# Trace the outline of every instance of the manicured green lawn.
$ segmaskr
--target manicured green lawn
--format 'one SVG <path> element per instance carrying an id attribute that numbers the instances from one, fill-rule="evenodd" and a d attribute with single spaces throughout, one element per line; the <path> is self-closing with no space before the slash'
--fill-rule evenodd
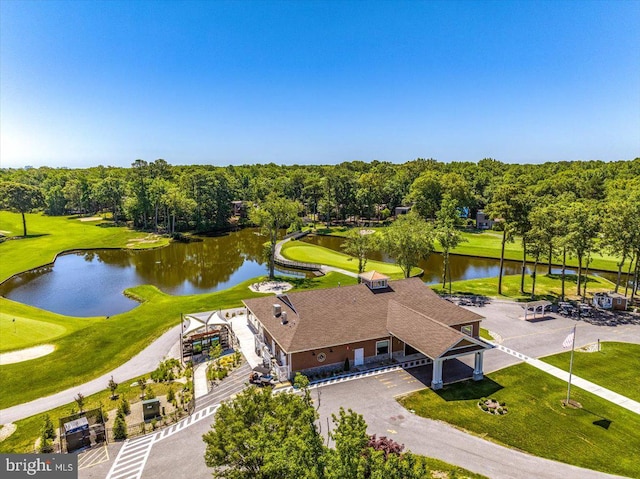
<path id="1" fill-rule="evenodd" d="M 462 243 L 451 252 L 455 254 L 493 258 L 500 258 L 502 236 L 501 232 L 489 230 L 483 231 L 472 231 L 466 230 L 461 233 L 467 242 Z M 610 271 L 617 271 L 617 266 L 618 258 L 608 254 L 595 254 L 589 268 Z M 515 242 L 505 244 L 505 258 L 513 260 L 522 260 L 522 246 L 520 237 L 516 237 Z M 342 227 L 323 228 L 318 226 L 317 234 L 328 234 L 334 236 L 345 236 L 349 229 Z M 568 266 L 577 267 L 577 260 L 573 258 L 568 258 L 567 261 Z M 440 245 L 436 242 L 436 251 L 441 251 Z M 555 259 L 554 264 L 561 265 L 560 260 Z M 629 265 L 628 260 L 623 269 L 625 272 Z M 384 228 L 374 228 L 378 231 Z M 532 262 L 534 258 L 529 258 Z"/>
<path id="2" fill-rule="evenodd" d="M 68 330 L 64 325 L 47 322 L 15 315 L 9 315 L 0 311 L 0 352 L 4 352 L 13 349 L 21 349 L 43 343 L 48 340 L 57 338 L 65 334 Z"/>
<path id="3" fill-rule="evenodd" d="M 51 217 L 38 214 L 26 214 L 27 222 L 28 236 L 6 241 L 0 244 L 0 282 L 13 275 L 52 262 L 59 252 L 77 249 L 110 248 L 129 248 L 138 249 L 168 245 L 168 239 L 146 233 L 136 232 L 125 227 L 115 227 L 109 222 L 97 221 L 83 222 L 74 217 Z M 21 215 L 5 211 L 0 211 L 0 230 L 7 232 L 5 236 L 22 235 L 22 224 Z"/>
<path id="4" fill-rule="evenodd" d="M 284 244 L 282 250 L 282 255 L 291 260 L 296 261 L 309 263 L 322 264 L 335 267 L 358 273 L 358 260 L 348 255 L 323 247 L 299 241 L 291 241 Z M 369 271 L 374 270 L 389 276 L 393 279 L 399 279 L 404 277 L 402 270 L 394 264 L 369 260 L 366 265 L 365 271 Z M 414 268 L 411 274 L 416 275 L 421 273 L 420 268 Z"/>
<path id="5" fill-rule="evenodd" d="M 484 328 L 480 328 L 480 337 L 487 340 L 491 340 L 495 339 L 491 335 L 488 330 Z"/>
<path id="6" fill-rule="evenodd" d="M 185 296 L 173 296 L 165 294 L 153 286 L 144 285 L 132 288 L 126 292 L 143 303 L 130 311 L 110 317 L 74 318 L 55 314 L 0 297 L 0 309 L 9 316 L 16 315 L 27 318 L 44 318 L 55 324 L 70 324 L 67 334 L 56 339 L 48 338 L 42 341 L 56 345 L 56 350 L 47 356 L 32 360 L 0 367 L 0 384 L 2 391 L 0 398 L 0 409 L 29 401 L 81 384 L 110 371 L 130 359 L 172 326 L 179 323 L 181 313 L 213 310 L 241 306 L 241 299 L 262 296 L 249 290 L 247 285 L 265 278 L 254 278 L 226 290 L 208 294 Z M 336 273 L 330 273 L 323 277 L 293 280 L 294 284 L 302 290 L 335 286 L 339 282 L 344 285 L 356 283 L 355 279 Z"/>
<path id="7" fill-rule="evenodd" d="M 640 344 L 613 342 L 603 342 L 600 352 L 589 353 L 576 351 L 574 355 L 573 374 L 640 402 L 640 353 Z M 540 359 L 565 371 L 569 371 L 570 351 L 559 354 Z M 633 372 L 634 376 L 630 378 L 630 372 Z M 579 326 L 576 334 L 580 335 Z"/>
<path id="8" fill-rule="evenodd" d="M 640 478 L 640 462 L 636 453 L 640 450 L 640 416 L 598 397 L 577 388 L 572 389 L 572 398 L 582 404 L 582 409 L 564 408 L 561 403 L 566 394 L 566 383 L 526 364 L 520 364 L 488 375 L 483 382 L 469 381 L 448 386 L 437 392 L 426 389 L 399 399 L 403 406 L 421 416 L 444 421 L 484 437 L 538 456 L 604 472 Z M 493 398 L 506 403 L 509 412 L 503 416 L 495 416 L 484 412 L 476 405 L 481 397 Z M 637 380 L 637 369 L 627 371 L 627 381 Z M 609 363 L 609 368 L 616 368 L 615 364 Z"/>
<path id="9" fill-rule="evenodd" d="M 15 422 L 17 429 L 10 437 L 0 443 L 0 453 L 33 453 L 35 440 L 39 437 L 45 414 L 49 415 L 56 428 L 56 433 L 59 434 L 58 425 L 58 419 L 70 415 L 72 410 L 77 412 L 78 408 L 76 403 L 71 396 L 69 403 L 59 407 Z M 119 384 L 116 392 L 118 399 L 112 401 L 110 391 L 105 386 L 105 390 L 85 397 L 84 410 L 90 410 L 102 406 L 105 414 L 109 411 L 117 408 L 120 400 L 125 397 L 132 404 L 140 400 L 140 388 L 136 386 L 132 387 L 131 384 L 137 381 L 140 377 L 136 377 Z M 165 395 L 172 383 L 151 383 L 147 385 L 152 388 L 156 396 Z M 183 383 L 176 383 L 173 387 L 175 393 L 182 389 Z M 112 423 L 107 423 L 108 428 L 112 427 Z"/>
<path id="10" fill-rule="evenodd" d="M 532 279 L 530 275 L 525 276 L 525 290 L 528 294 L 522 295 L 520 291 L 520 275 L 509 275 L 503 277 L 502 296 L 497 295 L 498 277 L 458 281 L 452 283 L 452 294 L 472 294 L 493 297 L 503 297 L 518 300 L 530 300 L 531 294 Z M 546 299 L 553 300 L 560 297 L 561 289 L 561 280 L 560 275 L 539 275 L 536 282 L 536 299 Z M 611 282 L 601 277 L 588 275 L 587 296 L 591 296 L 594 292 L 603 291 L 611 291 L 616 286 Z M 576 285 L 577 275 L 567 275 L 565 282 L 565 297 L 576 298 L 577 294 Z M 433 290 L 441 294 L 449 293 L 449 286 L 442 288 L 441 284 L 430 285 Z"/>

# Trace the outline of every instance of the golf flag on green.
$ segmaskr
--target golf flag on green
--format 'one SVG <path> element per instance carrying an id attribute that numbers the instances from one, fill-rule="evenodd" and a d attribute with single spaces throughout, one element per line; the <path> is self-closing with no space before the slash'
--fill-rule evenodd
<path id="1" fill-rule="evenodd" d="M 575 331 L 576 327 L 574 326 L 573 330 L 571 332 L 566 338 L 562 344 L 563 348 L 568 348 L 572 346 L 575 335 Z"/>

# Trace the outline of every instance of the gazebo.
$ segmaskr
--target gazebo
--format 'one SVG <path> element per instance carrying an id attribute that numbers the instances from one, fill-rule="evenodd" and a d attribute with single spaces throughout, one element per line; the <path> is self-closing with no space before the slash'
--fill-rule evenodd
<path id="1" fill-rule="evenodd" d="M 224 318 L 220 315 L 220 311 L 208 311 L 210 312 L 192 313 L 183 316 L 181 339 L 181 352 L 182 362 L 192 360 L 200 355 L 207 357 L 210 350 L 219 343 L 223 350 L 232 349 L 237 342 L 231 324 Z"/>
<path id="2" fill-rule="evenodd" d="M 540 313 L 543 317 L 546 308 L 551 306 L 553 304 L 549 301 L 545 300 L 541 300 L 537 301 L 532 301 L 519 304 L 524 310 L 524 319 L 525 321 L 529 319 L 528 316 L 529 311 L 533 310 L 533 318 L 530 319 L 536 319 L 536 315 L 540 309 Z"/>

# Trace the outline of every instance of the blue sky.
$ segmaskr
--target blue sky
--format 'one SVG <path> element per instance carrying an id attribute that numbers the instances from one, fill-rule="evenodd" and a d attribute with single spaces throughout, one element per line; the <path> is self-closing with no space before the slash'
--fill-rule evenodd
<path id="1" fill-rule="evenodd" d="M 173 164 L 237 164 L 274 162 L 278 164 L 330 164 L 353 160 L 402 162 L 421 157 L 449 161 L 477 161 L 485 157 L 517 163 L 589 159 L 616 160 L 640 157 L 640 1 L 447 1 L 443 2 L 375 1 L 276 2 L 208 1 L 0 1 L 0 89 L 1 167 L 127 165 L 139 158 L 151 161 L 161 157 Z"/>

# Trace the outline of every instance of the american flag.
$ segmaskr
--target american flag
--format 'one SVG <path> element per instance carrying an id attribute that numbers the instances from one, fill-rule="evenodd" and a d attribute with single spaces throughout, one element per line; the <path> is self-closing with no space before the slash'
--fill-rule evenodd
<path id="1" fill-rule="evenodd" d="M 575 335 L 575 331 L 576 327 L 574 326 L 573 330 L 571 332 L 566 338 L 562 344 L 563 346 L 563 348 L 568 348 L 572 346 L 574 339 Z"/>

